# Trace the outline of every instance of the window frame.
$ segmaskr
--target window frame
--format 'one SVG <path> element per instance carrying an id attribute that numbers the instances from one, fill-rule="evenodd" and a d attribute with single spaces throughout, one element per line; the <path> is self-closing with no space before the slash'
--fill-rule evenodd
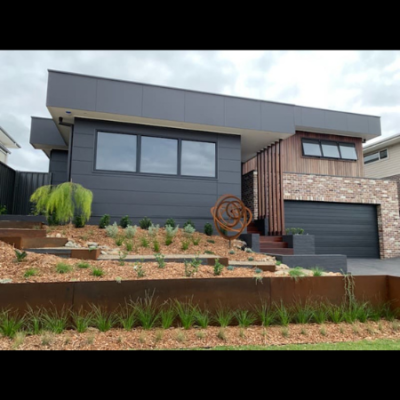
<path id="1" fill-rule="evenodd" d="M 167 137 L 149 133 L 122 132 L 118 130 L 106 129 L 95 129 L 93 155 L 92 171 L 99 174 L 122 175 L 126 175 L 164 177 L 170 177 L 180 179 L 189 179 L 210 180 L 214 181 L 218 180 L 218 139 L 213 140 L 207 139 L 209 140 L 196 139 L 177 137 Z M 112 170 L 96 169 L 97 156 L 98 136 L 99 133 L 120 134 L 136 136 L 136 172 L 128 171 Z M 148 173 L 140 171 L 140 167 L 142 147 L 142 137 L 146 137 L 175 140 L 178 142 L 177 163 L 177 174 Z M 215 176 L 182 175 L 181 172 L 182 158 L 182 140 L 188 141 L 214 144 L 215 148 Z"/>
<path id="2" fill-rule="evenodd" d="M 388 160 L 389 158 L 389 153 L 388 148 L 383 148 L 385 149 L 378 150 L 374 152 L 367 154 L 364 155 L 364 165 L 372 164 L 373 163 Z M 365 162 L 365 157 L 373 155 L 376 154 L 378 155 L 378 159 L 367 162 Z M 381 158 L 381 152 L 383 152 L 386 151 L 386 157 Z"/>
<path id="3" fill-rule="evenodd" d="M 313 158 L 318 159 L 339 161 L 354 162 L 358 162 L 359 158 L 357 150 L 355 143 L 349 142 L 336 141 L 323 139 L 319 139 L 303 137 L 302 136 L 301 141 L 302 156 L 306 158 Z M 322 142 L 336 144 L 339 154 L 339 158 L 333 157 L 328 157 L 323 155 Z M 311 142 L 318 143 L 320 150 L 321 156 L 313 155 L 308 155 L 304 153 L 303 142 Z M 349 145 L 353 145 L 356 155 L 356 159 L 343 158 L 341 153 L 340 144 Z"/>

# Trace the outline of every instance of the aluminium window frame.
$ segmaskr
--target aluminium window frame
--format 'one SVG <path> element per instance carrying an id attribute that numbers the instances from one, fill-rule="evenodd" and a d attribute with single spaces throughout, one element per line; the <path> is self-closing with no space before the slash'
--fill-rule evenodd
<path id="1" fill-rule="evenodd" d="M 334 140 L 319 139 L 313 138 L 302 137 L 301 142 L 302 156 L 306 158 L 312 158 L 324 160 L 344 161 L 351 162 L 357 162 L 359 159 L 355 143 L 350 142 L 346 142 Z M 333 143 L 337 146 L 339 154 L 339 158 L 333 157 L 328 157 L 323 155 L 322 141 L 323 142 Z M 305 154 L 303 144 L 304 141 L 314 142 L 314 143 L 319 145 L 321 154 L 321 156 Z M 343 158 L 341 153 L 340 144 L 349 145 L 353 145 L 356 155 L 356 159 Z"/>
<path id="2" fill-rule="evenodd" d="M 372 164 L 377 162 L 384 161 L 389 159 L 389 148 L 384 148 L 380 150 L 378 150 L 376 151 L 368 154 L 364 154 L 364 165 Z M 365 163 L 365 157 L 368 156 L 372 155 L 374 154 L 378 154 L 378 159 Z M 382 151 L 386 151 L 387 155 L 386 157 L 382 158 L 381 157 L 381 152 L 384 152 Z"/>
<path id="3" fill-rule="evenodd" d="M 110 129 L 96 129 L 94 137 L 93 160 L 92 169 L 94 173 L 115 175 L 140 176 L 147 177 L 151 176 L 158 177 L 168 177 L 180 179 L 194 179 L 214 181 L 218 180 L 218 139 L 213 140 L 207 139 L 207 140 L 176 137 L 171 137 L 131 132 L 122 132 L 118 130 Z M 120 134 L 133 135 L 137 137 L 136 156 L 136 171 L 127 171 L 96 169 L 97 156 L 98 134 L 99 133 Z M 178 163 L 177 174 L 148 173 L 140 171 L 141 152 L 142 144 L 142 136 L 155 138 L 176 140 L 178 143 L 177 161 Z M 182 140 L 188 141 L 204 143 L 212 143 L 215 147 L 215 176 L 182 175 L 181 170 Z"/>

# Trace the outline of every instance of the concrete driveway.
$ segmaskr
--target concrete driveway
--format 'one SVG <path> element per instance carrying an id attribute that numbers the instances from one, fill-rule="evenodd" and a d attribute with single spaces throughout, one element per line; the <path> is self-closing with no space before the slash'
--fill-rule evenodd
<path id="1" fill-rule="evenodd" d="M 348 272 L 350 272 L 354 275 L 387 275 L 400 276 L 400 257 L 396 258 L 383 260 L 379 259 L 372 259 L 350 258 L 347 259 Z"/>

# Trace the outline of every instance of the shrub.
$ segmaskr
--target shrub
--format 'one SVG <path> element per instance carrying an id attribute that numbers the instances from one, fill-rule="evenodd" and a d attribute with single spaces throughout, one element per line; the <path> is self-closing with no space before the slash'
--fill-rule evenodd
<path id="1" fill-rule="evenodd" d="M 37 275 L 38 274 L 38 270 L 34 268 L 28 268 L 30 269 L 26 270 L 23 276 L 26 278 Z"/>
<path id="2" fill-rule="evenodd" d="M 215 244 L 215 240 L 211 239 L 207 239 L 207 242 L 210 243 Z"/>
<path id="3" fill-rule="evenodd" d="M 148 229 L 149 233 L 150 236 L 154 237 L 156 236 L 158 232 L 160 227 L 159 224 L 155 225 L 152 224 Z"/>
<path id="4" fill-rule="evenodd" d="M 136 262 L 133 268 L 136 273 L 138 278 L 144 277 L 145 275 L 145 271 L 144 271 L 142 263 Z"/>
<path id="5" fill-rule="evenodd" d="M 119 231 L 118 226 L 116 222 L 113 223 L 115 224 L 106 226 L 105 230 L 108 237 L 115 238 L 118 234 Z"/>
<path id="6" fill-rule="evenodd" d="M 195 246 L 199 245 L 200 239 L 200 237 L 197 238 L 193 237 L 192 236 L 192 241 L 193 245 L 197 245 Z"/>
<path id="7" fill-rule="evenodd" d="M 133 250 L 133 242 L 130 240 L 129 240 L 125 242 L 126 251 L 130 252 L 131 251 Z"/>
<path id="8" fill-rule="evenodd" d="M 312 268 L 311 271 L 313 272 L 313 276 L 316 277 L 322 276 L 322 275 L 324 271 L 323 269 L 316 267 L 314 268 Z"/>
<path id="9" fill-rule="evenodd" d="M 252 257 L 248 257 L 248 261 L 254 261 L 254 258 Z"/>
<path id="10" fill-rule="evenodd" d="M 128 254 L 127 252 L 122 252 L 122 254 L 119 250 L 119 265 L 123 266 L 124 264 L 125 266 L 125 260 Z"/>
<path id="11" fill-rule="evenodd" d="M 263 272 L 264 271 L 258 268 L 256 268 L 255 271 L 255 273 L 259 274 Z"/>
<path id="12" fill-rule="evenodd" d="M 116 236 L 115 243 L 117 246 L 121 246 L 123 242 L 124 238 L 122 236 L 118 236 L 117 238 Z"/>
<path id="13" fill-rule="evenodd" d="M 153 249 L 157 254 L 160 250 L 160 246 L 158 241 L 156 240 L 154 240 L 153 245 Z"/>
<path id="14" fill-rule="evenodd" d="M 245 251 L 247 253 L 252 253 L 253 252 L 251 248 L 247 248 L 246 246 Z"/>
<path id="15" fill-rule="evenodd" d="M 227 267 L 227 270 L 232 271 L 234 270 L 234 267 L 230 265 Z"/>
<path id="16" fill-rule="evenodd" d="M 82 217 L 78 215 L 76 216 L 75 216 L 73 220 L 73 225 L 74 223 L 75 228 L 83 228 L 85 225 L 85 223 Z"/>
<path id="17" fill-rule="evenodd" d="M 70 182 L 66 182 L 56 186 L 46 185 L 38 188 L 30 197 L 30 201 L 35 204 L 35 213 L 38 214 L 44 213 L 48 217 L 53 214 L 55 219 L 58 223 L 66 223 L 72 221 L 73 216 L 80 216 L 85 224 L 91 216 L 91 208 L 93 197 L 93 193 L 89 190 L 84 188 L 82 185 Z"/>
<path id="18" fill-rule="evenodd" d="M 67 273 L 72 271 L 72 267 L 70 265 L 61 262 L 56 265 L 56 272 L 61 273 Z"/>
<path id="19" fill-rule="evenodd" d="M 239 310 L 235 312 L 235 316 L 238 323 L 240 327 L 247 327 L 254 323 L 256 320 L 256 318 L 254 314 L 246 310 Z"/>
<path id="20" fill-rule="evenodd" d="M 210 223 L 206 223 L 204 227 L 204 232 L 207 236 L 211 236 L 213 233 L 213 228 L 211 224 Z"/>
<path id="21" fill-rule="evenodd" d="M 77 265 L 78 268 L 82 269 L 86 269 L 90 267 L 90 264 L 87 262 L 82 262 L 84 261 L 80 262 Z"/>
<path id="22" fill-rule="evenodd" d="M 235 254 L 235 251 L 234 250 L 230 250 L 229 253 L 230 254 Z"/>
<path id="23" fill-rule="evenodd" d="M 183 229 L 185 234 L 187 235 L 191 235 L 195 232 L 195 228 L 192 225 L 188 225 Z"/>
<path id="24" fill-rule="evenodd" d="M 99 228 L 101 229 L 105 229 L 106 227 L 106 226 L 110 225 L 110 215 L 106 214 L 104 214 L 101 218 L 99 224 Z"/>
<path id="25" fill-rule="evenodd" d="M 125 229 L 125 237 L 130 239 L 134 237 L 136 233 L 137 229 L 137 227 L 135 224 L 134 226 L 128 225 Z"/>
<path id="26" fill-rule="evenodd" d="M 183 240 L 181 249 L 185 251 L 185 249 L 186 251 L 189 247 L 190 242 L 188 241 L 184 241 Z"/>
<path id="27" fill-rule="evenodd" d="M 214 271 L 214 275 L 216 276 L 220 275 L 224 267 L 225 266 L 218 261 L 220 260 L 215 260 Z"/>
<path id="28" fill-rule="evenodd" d="M 100 268 L 93 268 L 92 271 L 92 275 L 96 277 L 102 277 L 104 275 L 104 271 Z"/>
<path id="29" fill-rule="evenodd" d="M 175 226 L 177 227 L 173 227 L 170 225 L 166 225 L 165 229 L 166 231 L 166 236 L 172 238 L 175 236 L 178 231 L 179 227 L 179 225 Z"/>
<path id="30" fill-rule="evenodd" d="M 128 215 L 125 215 L 125 216 L 121 218 L 119 225 L 123 228 L 127 228 L 130 225 L 132 225 L 132 221 L 130 219 Z"/>
<path id="31" fill-rule="evenodd" d="M 288 273 L 290 274 L 288 275 L 296 279 L 300 277 L 306 276 L 305 275 L 305 273 L 303 272 L 301 267 L 294 267 L 296 268 L 289 269 Z"/>
<path id="32" fill-rule="evenodd" d="M 207 250 L 205 250 L 204 253 L 207 254 L 214 255 L 215 253 L 211 251 Z"/>
<path id="33" fill-rule="evenodd" d="M 193 229 L 195 229 L 195 224 L 190 220 L 188 220 L 188 221 L 184 223 L 183 228 L 186 228 L 188 226 L 192 226 Z"/>
<path id="34" fill-rule="evenodd" d="M 152 221 L 147 217 L 144 217 L 143 219 L 139 221 L 139 225 L 141 229 L 145 229 L 146 230 L 152 225 Z"/>
<path id="35" fill-rule="evenodd" d="M 27 253 L 24 251 L 21 252 L 16 249 L 15 248 L 16 260 L 17 262 L 21 262 L 27 257 Z"/>
<path id="36" fill-rule="evenodd" d="M 158 264 L 158 268 L 164 268 L 166 264 L 164 260 L 164 255 L 160 254 L 155 254 L 156 261 Z"/>
<path id="37" fill-rule="evenodd" d="M 2 205 L 1 207 L 0 205 L 0 215 L 6 214 L 7 213 L 7 209 L 6 206 Z"/>
<path id="38" fill-rule="evenodd" d="M 286 228 L 285 231 L 286 234 L 288 235 L 292 234 L 290 235 L 295 235 L 300 234 L 298 235 L 304 234 L 304 229 L 300 228 Z"/>
<path id="39" fill-rule="evenodd" d="M 171 243 L 172 245 L 172 239 L 171 238 L 167 238 L 165 242 L 165 243 L 168 247 Z"/>
<path id="40" fill-rule="evenodd" d="M 283 263 L 281 261 L 277 260 L 276 263 L 277 266 L 279 266 Z"/>
<path id="41" fill-rule="evenodd" d="M 149 246 L 149 242 L 147 238 L 143 236 L 142 238 L 141 236 L 141 246 L 145 248 L 147 248 Z"/>
<path id="42" fill-rule="evenodd" d="M 185 275 L 186 277 L 190 277 L 194 275 L 197 271 L 198 273 L 199 266 L 201 265 L 201 261 L 196 257 L 197 258 L 194 258 L 190 261 L 184 260 L 185 270 Z"/>
<path id="43" fill-rule="evenodd" d="M 165 228 L 168 225 L 172 227 L 173 228 L 177 227 L 176 226 L 176 225 L 175 221 L 171 218 L 169 218 L 164 225 Z"/>

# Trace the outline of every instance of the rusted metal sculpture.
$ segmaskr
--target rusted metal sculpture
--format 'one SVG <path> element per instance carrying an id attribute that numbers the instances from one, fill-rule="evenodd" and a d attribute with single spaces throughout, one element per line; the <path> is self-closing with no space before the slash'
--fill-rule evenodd
<path id="1" fill-rule="evenodd" d="M 229 246 L 231 246 L 231 241 L 237 238 L 250 223 L 252 220 L 252 213 L 250 209 L 246 207 L 242 201 L 237 197 L 231 194 L 227 194 L 220 197 L 217 201 L 214 207 L 211 208 L 211 211 L 216 229 L 221 236 L 229 241 Z M 229 232 L 234 234 L 232 235 L 228 235 Z"/>

